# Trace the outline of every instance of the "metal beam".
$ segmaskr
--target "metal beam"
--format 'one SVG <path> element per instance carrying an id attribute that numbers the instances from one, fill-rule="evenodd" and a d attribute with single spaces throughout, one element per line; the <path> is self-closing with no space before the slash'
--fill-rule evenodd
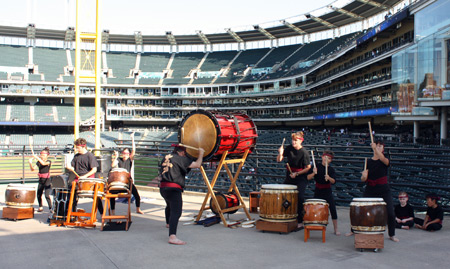
<path id="1" fill-rule="evenodd" d="M 309 14 L 307 14 L 306 17 L 311 19 L 324 25 L 330 28 L 337 28 L 337 26 L 324 20 Z"/>
<path id="2" fill-rule="evenodd" d="M 276 39 L 275 37 L 266 30 L 258 25 L 255 25 L 253 26 L 255 30 L 257 30 L 263 34 L 268 38 L 271 40 Z"/>
<path id="3" fill-rule="evenodd" d="M 244 43 L 244 41 L 233 31 L 229 28 L 228 28 L 226 29 L 225 29 L 227 33 L 231 36 L 239 43 Z"/>
<path id="4" fill-rule="evenodd" d="M 364 20 L 365 18 L 356 14 L 345 10 L 341 8 L 335 7 L 331 5 L 327 6 L 328 8 L 340 13 L 359 20 Z"/>
<path id="5" fill-rule="evenodd" d="M 385 10 L 389 10 L 391 7 L 385 5 L 374 1 L 368 0 L 357 0 L 357 1 L 367 4 L 372 5 L 372 6 L 381 8 Z"/>
<path id="6" fill-rule="evenodd" d="M 306 34 L 308 33 L 306 32 L 293 24 L 285 20 L 281 20 L 280 22 L 284 24 L 286 26 L 293 30 L 301 35 Z"/>

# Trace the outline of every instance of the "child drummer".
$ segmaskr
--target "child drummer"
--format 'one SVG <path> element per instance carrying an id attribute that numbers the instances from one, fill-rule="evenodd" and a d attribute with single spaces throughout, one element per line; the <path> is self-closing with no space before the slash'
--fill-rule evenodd
<path id="1" fill-rule="evenodd" d="M 407 230 L 413 227 L 414 225 L 414 210 L 412 206 L 408 203 L 408 195 L 405 191 L 401 191 L 398 196 L 399 201 L 400 203 L 399 204 L 395 206 L 396 224 L 396 228 L 407 229 Z"/>
<path id="2" fill-rule="evenodd" d="M 336 177 L 334 168 L 330 166 L 330 164 L 334 157 L 334 153 L 329 150 L 325 150 L 321 158 L 321 161 L 316 164 L 314 162 L 312 172 L 306 176 L 308 180 L 314 179 L 316 183 L 315 182 L 315 187 L 314 198 L 326 200 L 329 205 L 329 208 L 334 228 L 334 234 L 338 235 L 342 234 L 338 231 L 337 216 L 337 212 L 335 203 L 334 198 L 332 192 L 331 185 L 336 182 Z"/>
<path id="3" fill-rule="evenodd" d="M 442 207 L 436 202 L 440 199 L 436 194 L 432 193 L 426 196 L 427 207 L 428 206 L 426 215 L 425 219 L 415 218 L 414 221 L 416 223 L 415 227 L 421 229 L 429 231 L 436 231 L 442 229 L 443 218 L 444 216 Z"/>

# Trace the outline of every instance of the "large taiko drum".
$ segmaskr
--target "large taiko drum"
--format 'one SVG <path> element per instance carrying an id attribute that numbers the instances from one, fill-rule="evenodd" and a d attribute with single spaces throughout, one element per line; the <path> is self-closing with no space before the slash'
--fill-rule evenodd
<path id="1" fill-rule="evenodd" d="M 297 219 L 298 213 L 298 195 L 297 186 L 293 185 L 283 184 L 266 184 L 261 186 L 260 195 L 260 215 L 259 213 L 260 218 L 266 221 L 277 222 L 287 222 L 292 221 Z"/>
<path id="2" fill-rule="evenodd" d="M 325 226 L 328 224 L 329 210 L 329 205 L 325 200 L 319 199 L 307 199 L 304 203 L 304 209 L 305 213 L 303 219 L 303 221 L 304 225 L 311 226 Z"/>
<path id="3" fill-rule="evenodd" d="M 107 189 L 112 193 L 128 192 L 130 188 L 131 182 L 131 176 L 129 172 L 126 169 L 122 168 L 114 168 L 109 172 L 108 179 Z"/>
<path id="4" fill-rule="evenodd" d="M 232 193 L 225 194 L 219 193 L 215 193 L 215 195 L 221 210 L 230 208 L 235 207 L 240 205 L 240 202 L 236 194 Z M 218 214 L 218 211 L 212 198 L 210 200 L 210 207 L 212 211 L 216 214 Z M 238 211 L 237 210 L 233 210 L 225 213 L 232 214 Z"/>
<path id="5" fill-rule="evenodd" d="M 22 184 L 8 184 L 5 193 L 5 202 L 8 207 L 17 208 L 28 208 L 32 207 L 36 196 L 36 191 L 35 187 L 29 186 Z"/>
<path id="6" fill-rule="evenodd" d="M 386 204 L 382 198 L 354 198 L 350 205 L 350 214 L 351 224 L 352 230 L 356 233 L 367 233 L 371 234 L 382 233 L 385 231 L 387 222 L 387 211 Z"/>
<path id="7" fill-rule="evenodd" d="M 219 160 L 224 152 L 228 151 L 227 157 L 232 158 L 236 158 L 241 157 L 248 148 L 250 152 L 256 147 L 257 131 L 256 126 L 247 114 L 230 112 L 197 110 L 186 115 L 180 125 L 179 129 L 178 138 L 181 143 L 194 147 L 203 148 L 205 151 L 203 160 Z M 199 151 L 187 148 L 187 154 L 197 159 Z"/>
<path id="8" fill-rule="evenodd" d="M 94 197 L 95 187 L 96 183 L 98 183 L 98 187 L 97 196 L 101 198 L 104 194 L 105 183 L 102 179 L 94 178 L 87 178 L 85 179 L 79 179 L 78 184 L 78 197 L 85 198 L 92 198 Z"/>

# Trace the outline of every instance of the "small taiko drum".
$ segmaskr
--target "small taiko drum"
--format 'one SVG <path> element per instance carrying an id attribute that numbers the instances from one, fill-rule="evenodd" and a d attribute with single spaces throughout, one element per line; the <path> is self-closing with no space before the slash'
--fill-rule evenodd
<path id="1" fill-rule="evenodd" d="M 178 137 L 179 142 L 194 147 L 202 148 L 205 150 L 203 160 L 211 160 L 215 161 L 220 160 L 223 154 L 228 151 L 227 158 L 237 158 L 242 157 L 247 149 L 251 152 L 256 147 L 257 131 L 256 126 L 249 116 L 242 113 L 238 113 L 219 111 L 214 111 L 196 110 L 185 116 L 180 125 Z M 192 157 L 197 158 L 199 153 L 198 150 L 187 148 L 187 154 Z"/>
<path id="2" fill-rule="evenodd" d="M 29 208 L 33 206 L 36 195 L 35 187 L 29 186 L 22 184 L 8 184 L 5 193 L 5 202 L 8 207 L 17 208 Z"/>
<path id="3" fill-rule="evenodd" d="M 304 209 L 305 213 L 303 219 L 303 221 L 304 225 L 309 226 L 325 226 L 328 224 L 329 210 L 329 205 L 325 200 L 319 199 L 307 199 L 304 203 Z"/>
<path id="4" fill-rule="evenodd" d="M 354 198 L 350 204 L 350 214 L 351 224 L 352 230 L 356 233 L 366 233 L 371 234 L 384 233 L 386 228 L 387 220 L 387 211 L 386 204 L 382 198 Z"/>
<path id="5" fill-rule="evenodd" d="M 232 193 L 225 194 L 219 193 L 215 193 L 215 195 L 221 210 L 222 210 L 238 206 L 240 205 L 240 202 L 236 194 Z M 218 211 L 216 206 L 211 197 L 210 203 L 210 207 L 213 213 L 218 214 Z M 226 212 L 228 214 L 232 214 L 238 211 L 236 210 L 238 209 L 232 211 Z"/>
<path id="6" fill-rule="evenodd" d="M 78 196 L 82 198 L 92 198 L 94 197 L 95 187 L 96 183 L 98 183 L 98 188 L 97 195 L 98 197 L 102 197 L 104 195 L 104 191 L 105 183 L 102 179 L 94 178 L 87 178 L 85 179 L 79 179 L 78 184 Z"/>
<path id="7" fill-rule="evenodd" d="M 283 184 L 266 184 L 261 186 L 260 197 L 260 213 L 259 215 L 262 220 L 274 222 L 289 222 L 297 219 L 298 213 L 298 195 L 297 186 L 293 185 Z"/>
<path id="8" fill-rule="evenodd" d="M 108 179 L 107 189 L 112 193 L 128 192 L 130 188 L 131 182 L 131 176 L 129 172 L 126 169 L 122 168 L 114 168 L 109 172 Z"/>

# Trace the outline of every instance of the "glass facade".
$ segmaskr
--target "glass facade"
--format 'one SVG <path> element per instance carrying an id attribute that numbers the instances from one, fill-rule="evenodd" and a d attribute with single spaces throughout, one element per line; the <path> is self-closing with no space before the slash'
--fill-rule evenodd
<path id="1" fill-rule="evenodd" d="M 415 28 L 419 33 L 416 32 L 416 44 L 392 56 L 392 72 L 393 88 L 396 94 L 398 109 L 398 113 L 409 113 L 418 114 L 413 112 L 416 101 L 425 100 L 433 100 L 450 99 L 450 56 L 449 52 L 450 44 L 450 21 L 448 12 L 441 12 L 443 8 L 450 11 L 450 1 L 438 1 L 415 14 Z M 424 111 L 414 110 L 420 114 L 428 114 L 426 108 L 419 108 Z M 441 10 L 437 13 L 437 7 Z"/>

